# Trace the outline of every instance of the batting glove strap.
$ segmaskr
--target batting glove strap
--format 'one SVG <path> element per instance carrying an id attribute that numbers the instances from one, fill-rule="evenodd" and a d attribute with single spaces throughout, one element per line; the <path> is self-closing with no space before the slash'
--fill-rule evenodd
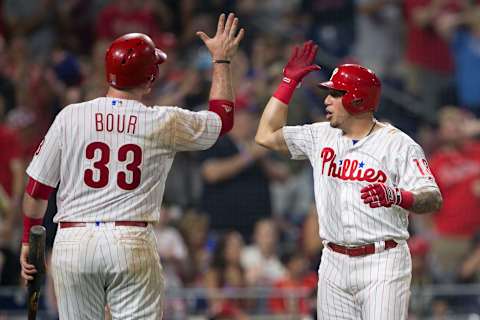
<path id="1" fill-rule="evenodd" d="M 299 82 L 293 79 L 287 77 L 283 77 L 283 78 L 277 89 L 273 95 L 276 98 L 285 104 L 288 105 Z"/>
<path id="2" fill-rule="evenodd" d="M 405 209 L 410 209 L 413 205 L 414 201 L 414 197 L 412 192 L 405 190 L 397 188 L 395 188 L 396 192 L 396 196 L 397 198 L 395 202 L 395 204 Z"/>

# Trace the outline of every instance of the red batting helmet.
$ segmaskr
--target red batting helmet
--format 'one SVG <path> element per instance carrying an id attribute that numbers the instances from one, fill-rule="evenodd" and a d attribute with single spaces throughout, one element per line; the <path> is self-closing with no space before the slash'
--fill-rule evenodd
<path id="1" fill-rule="evenodd" d="M 352 114 L 356 114 L 369 111 L 376 111 L 378 107 L 380 99 L 381 87 L 380 81 L 373 71 L 356 64 L 343 64 L 336 68 L 333 72 L 330 80 L 319 84 L 320 87 L 326 89 L 331 89 L 345 92 L 342 98 L 343 105 L 348 112 Z"/>
<path id="2" fill-rule="evenodd" d="M 105 61 L 107 82 L 112 86 L 118 89 L 130 89 L 154 81 L 158 76 L 158 66 L 166 60 L 167 56 L 163 51 L 157 48 L 150 37 L 141 33 L 129 33 L 114 40 L 106 52 Z"/>

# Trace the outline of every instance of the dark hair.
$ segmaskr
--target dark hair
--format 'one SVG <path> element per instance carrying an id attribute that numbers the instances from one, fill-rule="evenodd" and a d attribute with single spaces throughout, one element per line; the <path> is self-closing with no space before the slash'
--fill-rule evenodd
<path id="1" fill-rule="evenodd" d="M 241 237 L 241 236 L 237 231 L 233 230 L 229 230 L 222 234 L 222 235 L 216 245 L 213 253 L 212 262 L 212 267 L 219 270 L 219 271 L 223 271 L 226 268 L 225 251 L 227 244 L 228 240 L 234 235 L 237 235 Z"/>
<path id="2" fill-rule="evenodd" d="M 220 286 L 224 286 L 226 281 L 225 276 L 226 276 L 225 271 L 227 267 L 227 262 L 225 258 L 225 254 L 227 243 L 230 239 L 232 237 L 236 235 L 242 238 L 241 234 L 238 231 L 232 230 L 224 232 L 220 238 L 215 247 L 211 263 L 211 268 L 217 273 L 218 277 L 218 281 Z M 243 267 L 239 264 L 236 266 L 240 272 L 243 273 L 244 271 Z"/>

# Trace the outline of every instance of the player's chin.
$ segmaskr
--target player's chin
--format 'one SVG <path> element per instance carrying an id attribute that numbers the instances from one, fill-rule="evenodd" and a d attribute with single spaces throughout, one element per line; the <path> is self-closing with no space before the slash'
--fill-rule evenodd
<path id="1" fill-rule="evenodd" d="M 327 112 L 325 116 L 326 120 L 329 122 L 332 127 L 337 127 L 333 124 L 335 124 L 335 122 L 333 118 L 333 114 L 329 112 Z"/>
<path id="2" fill-rule="evenodd" d="M 339 125 L 337 121 L 334 120 L 336 119 L 330 118 L 329 120 L 327 119 L 329 122 L 331 127 L 334 128 L 338 128 L 338 124 Z"/>

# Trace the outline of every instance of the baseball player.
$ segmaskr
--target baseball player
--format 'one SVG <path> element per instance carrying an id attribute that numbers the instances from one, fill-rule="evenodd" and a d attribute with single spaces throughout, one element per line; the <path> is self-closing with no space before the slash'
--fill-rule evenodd
<path id="1" fill-rule="evenodd" d="M 391 125 L 379 122 L 372 115 L 379 105 L 381 84 L 376 75 L 370 70 L 355 64 L 342 65 L 335 69 L 329 81 L 321 83 L 320 87 L 326 91 L 326 122 L 297 126 L 286 126 L 288 104 L 296 87 L 307 74 L 320 68 L 313 64 L 318 48 L 310 40 L 301 47 L 296 47 L 283 72 L 283 80 L 265 108 L 256 136 L 256 141 L 265 147 L 288 154 L 294 159 L 308 159 L 313 167 L 315 197 L 320 229 L 320 236 L 324 243 L 322 259 L 319 269 L 319 283 L 317 299 L 317 309 L 318 319 L 376 319 L 381 320 L 406 319 L 408 306 L 411 274 L 411 260 L 406 241 L 407 237 L 408 212 L 424 213 L 438 210 L 442 203 L 441 195 L 427 164 L 422 148 L 405 134 Z"/>
<path id="2" fill-rule="evenodd" d="M 197 32 L 212 55 L 213 71 L 208 111 L 192 112 L 176 107 L 147 107 L 140 102 L 143 96 L 149 93 L 158 74 L 160 64 L 166 60 L 166 54 L 156 47 L 149 37 L 140 33 L 127 34 L 113 41 L 106 53 L 106 75 L 109 86 L 106 96 L 82 103 L 67 106 L 57 116 L 27 169 L 29 179 L 24 198 L 24 235 L 21 253 L 22 278 L 30 280 L 36 271 L 27 261 L 29 248 L 27 244 L 30 227 L 41 224 L 50 192 L 58 185 L 57 205 L 58 211 L 53 220 L 59 225 L 53 249 L 52 272 L 59 311 L 60 319 L 103 319 L 105 304 L 109 306 L 113 319 L 161 319 L 164 282 L 151 224 L 159 220 L 160 207 L 166 178 L 176 152 L 207 149 L 213 145 L 219 136 L 229 131 L 233 125 L 234 101 L 230 63 L 244 35 L 244 29 L 238 30 L 238 20 L 231 12 L 227 19 L 223 13 L 219 18 L 216 34 L 211 38 L 201 31 Z"/>

